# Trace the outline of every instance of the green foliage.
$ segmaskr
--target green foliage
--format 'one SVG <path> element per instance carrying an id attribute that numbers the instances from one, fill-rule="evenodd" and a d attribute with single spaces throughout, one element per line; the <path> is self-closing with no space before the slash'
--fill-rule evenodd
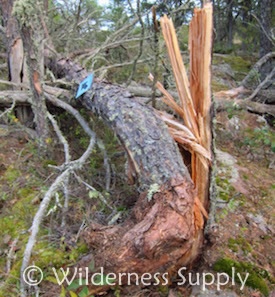
<path id="1" fill-rule="evenodd" d="M 250 244 L 249 243 L 246 239 L 240 236 L 236 237 L 238 238 L 229 238 L 228 241 L 228 247 L 234 252 L 238 252 L 240 248 L 244 253 L 246 255 L 252 252 L 252 248 Z"/>
<path id="2" fill-rule="evenodd" d="M 19 170 L 12 165 L 10 165 L 7 169 L 6 171 L 3 179 L 4 179 L 10 184 L 11 184 L 15 183 L 18 178 L 20 177 L 21 173 Z"/>
<path id="3" fill-rule="evenodd" d="M 263 269 L 257 267 L 250 263 L 244 262 L 238 262 L 229 258 L 223 258 L 216 261 L 216 262 L 213 267 L 214 270 L 220 272 L 224 272 L 228 274 L 228 275 L 232 277 L 232 268 L 235 268 L 235 272 L 240 274 L 243 275 L 247 273 L 249 273 L 249 275 L 246 282 L 246 285 L 254 289 L 257 289 L 261 291 L 264 295 L 264 296 L 268 296 L 269 292 L 269 290 L 266 281 L 263 279 L 267 279 L 271 280 L 271 277 L 267 271 Z M 238 278 L 235 278 L 236 281 L 239 281 Z"/>
<path id="4" fill-rule="evenodd" d="M 185 25 L 182 25 L 177 31 L 178 40 L 179 42 L 180 50 L 184 51 L 188 50 L 188 46 L 189 30 L 189 26 Z"/>
<path id="5" fill-rule="evenodd" d="M 225 90 L 229 89 L 227 88 L 229 87 L 224 84 L 216 81 L 217 80 L 212 80 L 211 84 L 211 88 L 213 92 L 217 92 Z"/>
<path id="6" fill-rule="evenodd" d="M 247 72 L 250 70 L 251 64 L 251 58 L 249 59 L 244 59 L 244 58 L 240 56 L 230 55 L 231 56 L 227 56 L 223 57 L 224 61 L 229 64 L 234 71 L 239 72 Z"/>
<path id="7" fill-rule="evenodd" d="M 264 147 L 264 146 L 269 148 L 274 154 L 275 152 L 275 135 L 271 128 L 265 126 L 261 128 L 249 129 L 246 130 L 246 134 L 244 138 L 243 144 L 252 148 L 257 149 Z"/>
<path id="8" fill-rule="evenodd" d="M 228 178 L 221 176 L 216 176 L 217 194 L 218 198 L 219 198 L 227 202 L 229 202 L 232 197 L 232 196 L 234 192 L 234 188 L 229 181 Z"/>

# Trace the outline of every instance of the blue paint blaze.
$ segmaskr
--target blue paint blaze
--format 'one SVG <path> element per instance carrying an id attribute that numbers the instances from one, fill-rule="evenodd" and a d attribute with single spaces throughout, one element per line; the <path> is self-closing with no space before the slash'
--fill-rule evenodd
<path id="1" fill-rule="evenodd" d="M 76 99 L 82 95 L 90 89 L 93 83 L 94 74 L 93 73 L 89 75 L 79 84 L 79 85 L 76 96 L 75 97 Z"/>

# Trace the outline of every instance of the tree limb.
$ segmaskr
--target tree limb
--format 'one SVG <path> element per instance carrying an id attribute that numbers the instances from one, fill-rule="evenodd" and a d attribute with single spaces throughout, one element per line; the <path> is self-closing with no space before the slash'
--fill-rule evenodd
<path id="1" fill-rule="evenodd" d="M 259 73 L 260 68 L 270 59 L 274 58 L 275 56 L 275 52 L 270 52 L 264 56 L 259 60 L 256 63 L 252 68 L 247 75 L 242 81 L 240 84 L 241 86 L 248 87 L 248 83 L 251 78 L 255 73 Z"/>
<path id="2" fill-rule="evenodd" d="M 275 74 L 275 66 L 272 70 L 266 77 L 257 87 L 251 95 L 247 98 L 244 100 L 248 101 L 252 100 L 259 92 L 268 82 L 270 82 L 274 81 L 273 78 L 273 77 Z"/>
<path id="3" fill-rule="evenodd" d="M 274 47 L 275 45 L 275 43 L 273 38 L 268 33 L 265 29 L 261 22 L 258 18 L 254 13 L 251 13 L 251 14 L 256 20 L 260 26 L 261 29 L 264 33 L 267 39 L 271 42 Z"/>
<path id="4" fill-rule="evenodd" d="M 4 116 L 4 115 L 9 113 L 14 109 L 16 102 L 13 98 L 13 102 L 10 108 L 6 109 L 3 113 L 0 114 L 0 118 Z"/>
<path id="5" fill-rule="evenodd" d="M 275 105 L 262 104 L 262 103 L 255 102 L 244 100 L 235 100 L 233 101 L 220 98 L 215 100 L 215 103 L 217 112 L 223 111 L 227 109 L 229 105 L 234 105 L 241 108 L 253 113 L 264 115 L 264 114 L 268 114 L 274 117 L 275 117 Z"/>
<path id="6" fill-rule="evenodd" d="M 24 271 L 28 266 L 33 248 L 35 244 L 37 235 L 42 221 L 44 217 L 52 197 L 59 189 L 62 185 L 62 184 L 74 170 L 79 170 L 84 164 L 90 155 L 92 151 L 95 144 L 95 139 L 91 137 L 90 143 L 87 149 L 80 158 L 69 163 L 70 164 L 55 180 L 52 184 L 49 189 L 46 193 L 40 205 L 38 210 L 35 215 L 32 225 L 30 229 L 31 234 L 28 240 L 24 253 L 21 268 L 20 270 L 21 274 L 20 283 L 20 287 L 21 297 L 28 297 L 27 291 L 27 287 L 24 278 Z"/>

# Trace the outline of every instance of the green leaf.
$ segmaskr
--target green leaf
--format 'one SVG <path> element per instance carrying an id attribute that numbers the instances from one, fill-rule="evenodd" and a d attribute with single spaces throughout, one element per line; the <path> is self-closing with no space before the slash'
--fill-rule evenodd
<path id="1" fill-rule="evenodd" d="M 82 286 L 84 283 L 85 285 L 85 279 L 75 279 L 67 288 L 67 290 L 75 290 Z"/>
<path id="2" fill-rule="evenodd" d="M 70 297 L 78 297 L 78 295 L 72 291 L 69 291 Z"/>
<path id="3" fill-rule="evenodd" d="M 79 297 L 85 297 L 89 295 L 89 291 L 87 286 L 85 286 L 81 291 L 79 294 Z"/>
<path id="4" fill-rule="evenodd" d="M 56 278 L 52 276 L 49 276 L 44 279 L 52 283 L 57 284 L 58 284 L 57 279 Z"/>
<path id="5" fill-rule="evenodd" d="M 271 143 L 271 141 L 267 138 L 264 139 L 264 144 L 266 145 L 270 145 Z"/>
<path id="6" fill-rule="evenodd" d="M 66 291 L 63 285 L 61 288 L 61 292 L 60 297 L 66 297 Z"/>

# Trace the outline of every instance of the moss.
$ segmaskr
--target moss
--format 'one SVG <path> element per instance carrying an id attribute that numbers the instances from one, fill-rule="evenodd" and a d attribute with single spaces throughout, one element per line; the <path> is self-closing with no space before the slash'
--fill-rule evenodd
<path id="1" fill-rule="evenodd" d="M 228 247 L 234 252 L 238 252 L 239 248 L 240 249 L 246 254 L 250 253 L 252 252 L 252 248 L 250 244 L 245 239 L 245 238 L 239 236 L 239 237 L 235 239 L 236 238 L 229 238 L 228 241 Z"/>
<path id="2" fill-rule="evenodd" d="M 243 275 L 244 274 L 249 273 L 249 275 L 246 282 L 246 286 L 256 289 L 260 291 L 265 295 L 263 296 L 268 296 L 269 292 L 269 291 L 268 287 L 264 278 L 266 278 L 270 279 L 269 273 L 265 270 L 257 267 L 250 263 L 244 262 L 238 262 L 233 260 L 229 258 L 223 258 L 221 259 L 220 259 L 214 264 L 213 269 L 218 272 L 224 272 L 228 274 L 228 275 L 232 277 L 232 268 L 235 268 L 235 274 L 239 273 L 239 274 Z M 239 282 L 239 279 L 235 277 L 235 281 Z"/>
<path id="3" fill-rule="evenodd" d="M 31 191 L 27 188 L 22 188 L 24 189 L 19 190 L 19 200 L 10 208 L 6 210 L 0 218 L 0 230 L 2 230 L 2 234 L 8 234 L 14 238 L 18 236 L 22 231 L 27 230 L 30 226 L 31 221 L 36 210 L 36 206 L 34 206 L 31 202 L 36 195 L 37 195 L 37 191 Z"/>
<path id="4" fill-rule="evenodd" d="M 221 199 L 227 202 L 231 199 L 232 196 L 234 191 L 234 187 L 230 184 L 229 180 L 225 177 L 216 176 L 216 181 L 218 196 Z"/>
<path id="5" fill-rule="evenodd" d="M 21 174 L 20 170 L 16 169 L 13 165 L 10 165 L 7 169 L 3 178 L 4 179 L 6 179 L 10 184 L 15 182 L 21 175 Z"/>
<path id="6" fill-rule="evenodd" d="M 19 189 L 17 192 L 18 199 L 19 198 L 23 198 L 29 196 L 31 196 L 33 198 L 37 195 L 37 191 L 35 191 L 30 187 L 26 187 Z"/>
<path id="7" fill-rule="evenodd" d="M 217 92 L 221 91 L 228 90 L 228 86 L 225 85 L 214 80 L 212 80 L 211 84 L 212 90 L 213 92 Z"/>
<path id="8" fill-rule="evenodd" d="M 223 61 L 229 64 L 234 71 L 241 72 L 248 72 L 251 66 L 251 60 L 246 60 L 239 56 L 229 55 L 222 58 L 225 60 Z"/>

